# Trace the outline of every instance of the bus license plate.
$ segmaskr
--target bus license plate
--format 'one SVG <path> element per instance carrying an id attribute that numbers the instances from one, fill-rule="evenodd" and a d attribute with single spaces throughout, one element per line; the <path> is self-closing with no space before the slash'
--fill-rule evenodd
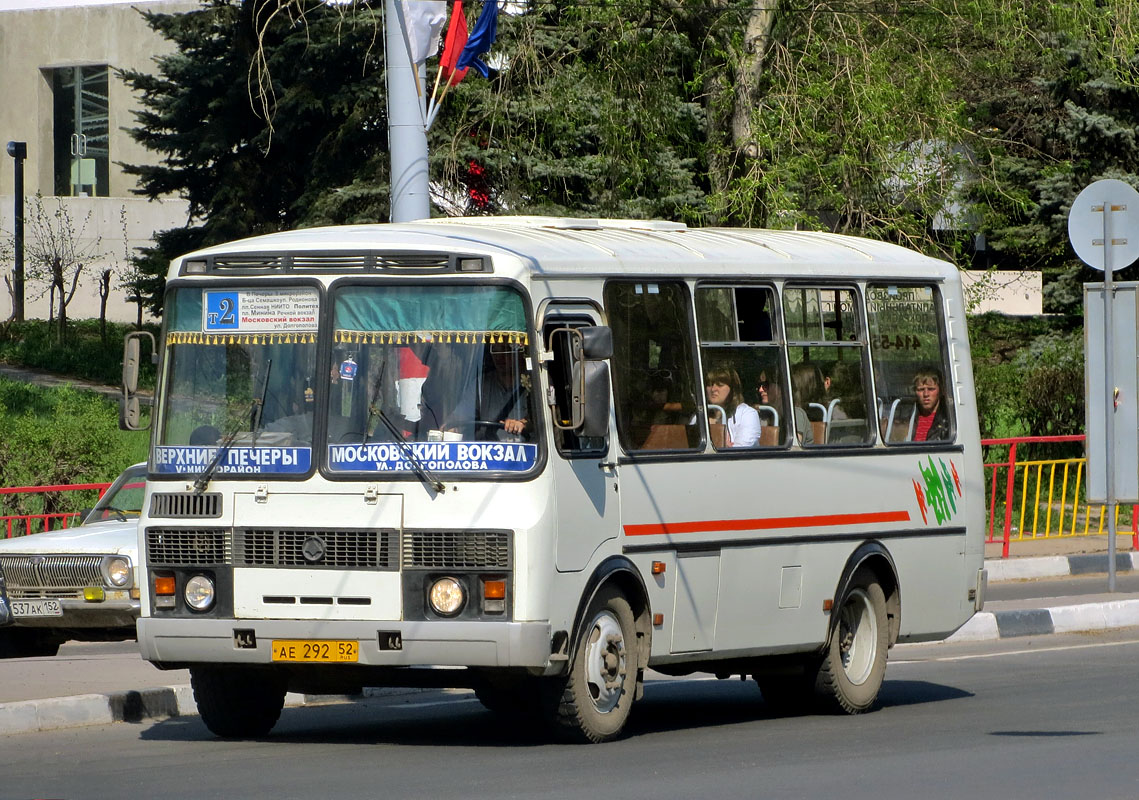
<path id="1" fill-rule="evenodd" d="M 61 602 L 56 599 L 12 599 L 10 603 L 13 616 L 18 617 L 58 617 L 63 615 Z"/>
<path id="2" fill-rule="evenodd" d="M 316 663 L 358 662 L 358 642 L 339 640 L 272 640 L 272 661 Z"/>

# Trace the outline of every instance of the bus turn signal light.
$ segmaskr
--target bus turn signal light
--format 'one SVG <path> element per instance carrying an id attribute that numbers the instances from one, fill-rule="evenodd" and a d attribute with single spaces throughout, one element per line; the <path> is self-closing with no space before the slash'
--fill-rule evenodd
<path id="1" fill-rule="evenodd" d="M 504 580 L 489 580 L 484 582 L 484 598 L 489 599 L 505 599 L 506 589 Z"/>
<path id="2" fill-rule="evenodd" d="M 176 584 L 174 576 L 155 576 L 154 581 L 155 596 L 173 596 L 176 592 Z"/>
<path id="3" fill-rule="evenodd" d="M 653 561 L 651 567 L 651 574 L 656 575 L 664 574 L 666 570 L 666 566 L 665 562 L 661 561 Z"/>

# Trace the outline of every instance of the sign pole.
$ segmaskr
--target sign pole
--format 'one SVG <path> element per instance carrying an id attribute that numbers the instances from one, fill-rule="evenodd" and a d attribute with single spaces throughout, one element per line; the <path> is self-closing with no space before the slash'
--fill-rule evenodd
<path id="1" fill-rule="evenodd" d="M 1106 197 L 1102 202 L 1104 281 L 1104 318 L 1105 388 L 1105 430 L 1106 512 L 1108 516 L 1108 593 L 1114 593 L 1116 588 L 1116 537 L 1114 459 L 1114 421 L 1115 403 L 1113 357 L 1113 307 L 1114 303 L 1111 226 L 1111 213 L 1116 210 L 1125 210 L 1125 206 L 1119 208 Z"/>
<path id="2" fill-rule="evenodd" d="M 1115 473 L 1116 445 L 1116 414 L 1122 404 L 1135 404 L 1136 387 L 1129 386 L 1126 396 L 1117 395 L 1114 330 L 1115 289 L 1112 271 L 1128 266 L 1139 258 L 1139 236 L 1131 234 L 1139 229 L 1139 193 L 1133 186 L 1117 179 L 1101 179 L 1080 190 L 1070 209 L 1068 223 L 1069 238 L 1076 255 L 1091 267 L 1104 272 L 1103 295 L 1103 366 L 1104 460 L 1098 460 L 1098 431 L 1094 430 L 1096 418 L 1094 393 L 1098 383 L 1086 378 L 1087 406 L 1088 500 L 1098 502 L 1102 496 L 1108 519 L 1108 591 L 1114 593 L 1116 586 L 1116 510 L 1121 490 L 1126 493 L 1128 502 L 1135 502 L 1134 472 L 1130 472 L 1125 481 L 1117 481 Z M 1120 443 L 1131 459 L 1135 454 L 1134 405 L 1124 405 L 1128 426 L 1123 432 L 1128 438 Z M 1099 338 L 1089 329 L 1085 335 L 1088 376 L 1095 374 L 1091 345 Z M 1121 365 L 1129 371 L 1123 378 L 1134 377 L 1134 363 Z M 1101 486 L 1096 471 L 1102 463 L 1106 471 Z M 1130 339 L 1124 349 L 1134 353 Z M 1127 470 L 1135 470 L 1135 464 L 1127 464 Z"/>

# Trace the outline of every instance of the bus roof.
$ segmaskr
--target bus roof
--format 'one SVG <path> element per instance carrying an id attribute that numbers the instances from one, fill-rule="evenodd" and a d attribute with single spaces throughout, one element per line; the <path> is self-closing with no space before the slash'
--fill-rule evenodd
<path id="1" fill-rule="evenodd" d="M 660 274 L 663 268 L 690 275 L 750 275 L 767 270 L 791 276 L 870 277 L 956 279 L 957 268 L 951 264 L 890 243 L 832 233 L 735 228 L 690 228 L 683 224 L 656 220 L 625 220 L 510 216 L 443 218 L 405 223 L 320 227 L 269 234 L 214 246 L 187 255 L 172 262 L 170 278 L 177 277 L 182 260 L 227 254 L 392 251 L 428 253 L 453 252 L 518 258 L 533 277 L 559 278 L 589 274 Z"/>

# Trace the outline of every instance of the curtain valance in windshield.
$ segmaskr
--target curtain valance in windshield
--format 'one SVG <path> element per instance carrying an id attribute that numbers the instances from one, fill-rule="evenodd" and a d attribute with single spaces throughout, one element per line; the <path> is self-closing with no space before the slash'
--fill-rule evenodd
<path id="1" fill-rule="evenodd" d="M 335 310 L 335 342 L 399 344 L 429 341 L 461 343 L 527 343 L 525 312 L 520 296 L 494 286 L 418 286 L 348 287 L 338 292 Z"/>

